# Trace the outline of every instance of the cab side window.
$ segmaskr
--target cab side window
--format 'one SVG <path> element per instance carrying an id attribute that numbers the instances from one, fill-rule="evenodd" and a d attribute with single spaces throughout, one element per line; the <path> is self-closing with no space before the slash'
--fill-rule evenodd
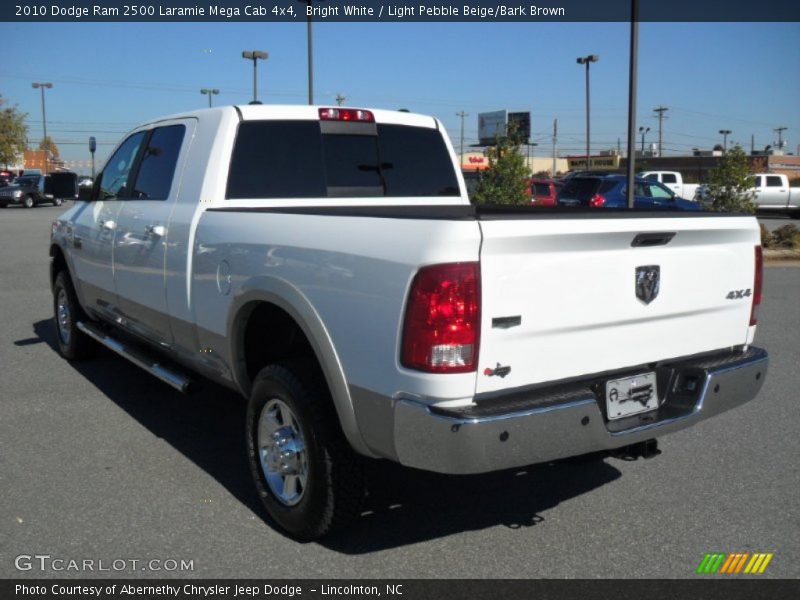
<path id="1" fill-rule="evenodd" d="M 778 176 L 766 176 L 766 187 L 780 187 L 782 184 L 782 179 Z"/>
<path id="2" fill-rule="evenodd" d="M 675 174 L 669 173 L 664 173 L 662 176 L 662 183 L 667 184 L 676 184 L 677 182 L 677 178 Z"/>
<path id="3" fill-rule="evenodd" d="M 145 136 L 146 132 L 138 132 L 127 138 L 107 162 L 105 168 L 100 177 L 98 199 L 101 200 L 125 197 L 128 180 L 130 173 L 140 147 Z"/>
<path id="4" fill-rule="evenodd" d="M 654 183 L 648 185 L 648 196 L 654 198 L 667 199 L 671 199 L 673 195 L 667 188 L 659 184 Z"/>
<path id="5" fill-rule="evenodd" d="M 168 198 L 172 185 L 178 158 L 185 132 L 185 125 L 173 125 L 155 129 L 149 139 L 138 168 L 135 181 L 131 188 L 130 198 L 146 200 L 163 200 Z"/>

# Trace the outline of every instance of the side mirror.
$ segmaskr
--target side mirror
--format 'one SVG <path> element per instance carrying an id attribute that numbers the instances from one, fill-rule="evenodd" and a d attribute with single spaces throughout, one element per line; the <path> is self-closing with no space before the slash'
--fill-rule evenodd
<path id="1" fill-rule="evenodd" d="M 78 199 L 82 201 L 89 201 L 93 200 L 94 186 L 83 186 L 79 188 L 78 195 Z"/>

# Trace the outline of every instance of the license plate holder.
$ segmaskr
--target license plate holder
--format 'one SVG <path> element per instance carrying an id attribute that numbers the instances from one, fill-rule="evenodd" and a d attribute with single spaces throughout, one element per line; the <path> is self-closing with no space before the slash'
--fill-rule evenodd
<path id="1" fill-rule="evenodd" d="M 613 420 L 657 409 L 659 404 L 658 399 L 656 375 L 653 371 L 632 376 L 606 381 L 606 404 L 608 420 Z"/>

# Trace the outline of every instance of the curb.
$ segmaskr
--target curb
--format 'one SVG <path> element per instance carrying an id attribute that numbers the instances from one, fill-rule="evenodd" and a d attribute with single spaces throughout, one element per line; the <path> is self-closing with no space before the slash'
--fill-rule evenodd
<path id="1" fill-rule="evenodd" d="M 764 249 L 763 252 L 764 263 L 782 263 L 787 261 L 800 262 L 800 250 L 796 249 Z"/>

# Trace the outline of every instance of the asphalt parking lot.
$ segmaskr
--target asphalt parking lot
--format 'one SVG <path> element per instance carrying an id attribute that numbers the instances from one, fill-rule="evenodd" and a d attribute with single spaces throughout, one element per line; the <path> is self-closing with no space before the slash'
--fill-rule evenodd
<path id="1" fill-rule="evenodd" d="M 244 403 L 232 393 L 210 385 L 194 396 L 182 396 L 120 358 L 105 352 L 91 362 L 70 364 L 56 354 L 47 274 L 49 225 L 61 208 L 0 209 L 0 363 L 0 577 L 106 576 L 110 573 L 18 571 L 14 557 L 39 553 L 68 560 L 192 560 L 191 572 L 128 569 L 110 575 L 143 576 L 346 578 L 634 577 L 651 578 L 690 578 L 706 552 L 774 552 L 774 557 L 762 577 L 800 577 L 800 396 L 800 267 L 767 267 L 757 343 L 771 352 L 770 374 L 757 401 L 661 440 L 662 455 L 652 460 L 624 461 L 610 458 L 594 464 L 560 463 L 483 476 L 444 477 L 386 465 L 377 470 L 368 512 L 353 529 L 319 543 L 299 544 L 274 531 L 265 521 L 251 484 L 243 448 Z"/>

